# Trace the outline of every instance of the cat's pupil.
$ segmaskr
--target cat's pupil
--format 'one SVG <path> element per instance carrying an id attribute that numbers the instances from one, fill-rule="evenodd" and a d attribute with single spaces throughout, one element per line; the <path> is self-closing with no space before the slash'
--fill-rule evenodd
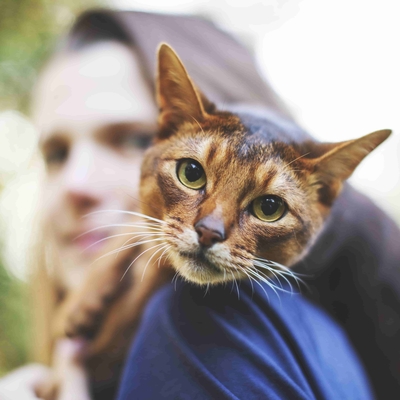
<path id="1" fill-rule="evenodd" d="M 193 162 L 188 162 L 185 169 L 185 175 L 188 181 L 191 182 L 195 182 L 199 180 L 203 175 L 203 171 L 202 169 L 197 163 Z"/>
<path id="2" fill-rule="evenodd" d="M 268 216 L 268 215 L 272 215 L 277 212 L 282 202 L 280 198 L 276 196 L 267 196 L 269 197 L 264 197 L 261 201 L 260 207 L 263 213 Z"/>

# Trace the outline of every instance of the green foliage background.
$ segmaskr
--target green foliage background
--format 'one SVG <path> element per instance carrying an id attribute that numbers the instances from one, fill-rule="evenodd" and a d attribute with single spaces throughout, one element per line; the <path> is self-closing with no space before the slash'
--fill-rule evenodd
<path id="1" fill-rule="evenodd" d="M 29 107 L 29 96 L 41 67 L 45 60 L 49 57 L 59 38 L 70 27 L 77 15 L 89 8 L 105 6 L 105 0 L 0 0 L 0 112 L 6 110 L 17 110 L 27 114 Z M 1 249 L 0 252 L 0 376 L 11 369 L 28 361 L 29 325 L 26 284 L 22 283 L 6 270 L 1 260 Z"/>
<path id="2" fill-rule="evenodd" d="M 27 352 L 28 334 L 28 329 L 27 306 L 25 285 L 21 282 L 14 278 L 6 270 L 0 263 L 0 376 L 9 370 L 22 364 L 27 361 L 28 356 Z"/>
<path id="3" fill-rule="evenodd" d="M 73 0 L 0 0 L 0 110 L 11 109 L 26 111 L 28 106 L 29 93 L 34 82 L 40 67 L 51 52 L 58 38 L 73 22 L 75 17 L 88 8 L 104 6 L 104 0 L 87 0 L 83 1 Z"/>

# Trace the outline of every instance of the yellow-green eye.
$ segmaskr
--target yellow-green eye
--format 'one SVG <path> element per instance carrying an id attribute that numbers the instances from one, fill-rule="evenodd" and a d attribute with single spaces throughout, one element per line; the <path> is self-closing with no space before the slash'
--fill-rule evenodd
<path id="1" fill-rule="evenodd" d="M 278 220 L 282 217 L 286 210 L 286 206 L 284 201 L 280 197 L 273 195 L 268 195 L 257 198 L 253 201 L 251 206 L 254 214 L 257 218 L 263 221 L 269 222 L 273 222 Z"/>
<path id="2" fill-rule="evenodd" d="M 187 159 L 181 161 L 178 165 L 177 170 L 177 174 L 178 178 L 183 185 L 194 190 L 198 190 L 204 187 L 206 183 L 206 176 L 204 171 L 201 165 L 196 161 L 192 159 Z"/>

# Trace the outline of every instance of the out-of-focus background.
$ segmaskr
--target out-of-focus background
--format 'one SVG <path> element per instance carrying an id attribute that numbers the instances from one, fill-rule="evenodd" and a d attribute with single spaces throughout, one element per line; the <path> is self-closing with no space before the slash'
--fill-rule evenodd
<path id="1" fill-rule="evenodd" d="M 353 184 L 368 194 L 400 223 L 400 57 L 398 53 L 400 33 L 400 7 L 394 0 L 337 0 L 333 2 L 323 2 L 316 0 L 201 0 L 92 0 L 83 2 L 76 0 L 0 0 L 0 216 L 1 236 L 0 265 L 0 374 L 26 361 L 28 313 L 24 306 L 26 289 L 24 282 L 27 247 L 37 191 L 35 153 L 37 133 L 29 120 L 29 95 L 42 65 L 78 15 L 86 9 L 96 6 L 147 11 L 175 13 L 194 13 L 213 20 L 224 29 L 232 32 L 254 52 L 261 71 L 289 106 L 301 125 L 322 141 L 339 141 L 357 137 L 377 129 L 392 128 L 395 134 L 375 152 L 363 162 L 351 179 Z"/>

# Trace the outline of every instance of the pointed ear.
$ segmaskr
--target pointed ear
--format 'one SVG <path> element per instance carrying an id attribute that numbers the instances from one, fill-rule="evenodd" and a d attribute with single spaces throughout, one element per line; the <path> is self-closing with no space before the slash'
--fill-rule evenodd
<path id="1" fill-rule="evenodd" d="M 313 167 L 313 172 L 311 175 L 311 180 L 313 184 L 319 185 L 320 202 L 330 205 L 340 192 L 342 186 L 342 182 L 348 178 L 363 159 L 374 149 L 390 136 L 392 130 L 380 130 L 354 140 L 333 144 L 327 145 L 327 151 L 322 155 L 315 159 L 311 160 Z"/>
<path id="2" fill-rule="evenodd" d="M 195 120 L 199 122 L 203 121 L 206 115 L 201 96 L 197 91 L 180 59 L 171 47 L 164 43 L 159 46 L 158 54 L 157 100 L 160 108 L 159 123 L 161 132 L 170 131 L 170 132 L 185 120 L 191 121 Z"/>

